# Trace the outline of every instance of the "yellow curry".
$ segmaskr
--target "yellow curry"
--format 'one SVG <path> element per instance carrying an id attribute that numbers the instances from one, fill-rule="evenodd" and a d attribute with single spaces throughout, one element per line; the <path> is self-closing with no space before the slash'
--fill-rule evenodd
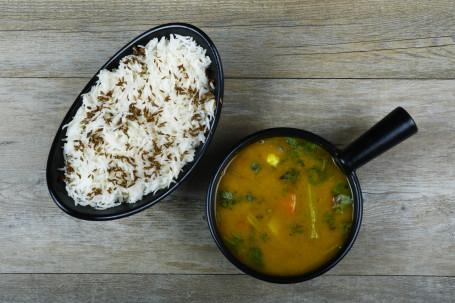
<path id="1" fill-rule="evenodd" d="M 325 264 L 336 255 L 343 246 L 352 227 L 353 207 L 352 193 L 347 178 L 334 163 L 330 154 L 318 145 L 298 138 L 282 137 L 274 137 L 255 142 L 242 149 L 226 168 L 217 188 L 215 212 L 218 231 L 226 247 L 243 264 L 259 272 L 271 275 L 286 276 L 305 274 Z"/>

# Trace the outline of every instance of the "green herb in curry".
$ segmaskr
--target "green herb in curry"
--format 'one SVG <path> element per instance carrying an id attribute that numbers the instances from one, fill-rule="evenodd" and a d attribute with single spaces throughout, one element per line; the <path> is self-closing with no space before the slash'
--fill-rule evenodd
<path id="1" fill-rule="evenodd" d="M 330 153 L 318 145 L 298 138 L 286 137 L 275 137 L 247 146 L 248 152 L 237 156 L 226 169 L 234 171 L 239 174 L 225 173 L 218 186 L 217 205 L 217 227 L 226 246 L 240 262 L 261 272 L 276 275 L 291 275 L 309 272 L 335 256 L 346 240 L 352 227 L 352 219 L 353 207 L 352 194 L 346 175 L 333 163 Z M 300 249 L 303 247 L 311 247 L 311 249 Z"/>
<path id="2" fill-rule="evenodd" d="M 333 220 L 333 216 L 332 214 L 328 214 L 324 216 L 323 221 L 323 222 L 327 222 L 327 223 L 329 226 L 331 230 L 335 230 L 335 225 Z"/>
<path id="3" fill-rule="evenodd" d="M 352 205 L 353 203 L 353 202 L 352 198 L 347 195 L 341 194 L 339 194 L 333 198 L 333 210 L 338 214 L 339 214 L 343 213 L 343 209 L 349 205 Z"/>
<path id="4" fill-rule="evenodd" d="M 282 180 L 296 180 L 300 179 L 300 171 L 294 168 L 293 168 L 289 171 L 288 171 L 279 178 Z"/>
<path id="5" fill-rule="evenodd" d="M 254 248 L 250 248 L 247 254 L 247 256 L 251 262 L 255 267 L 263 267 L 263 263 L 262 258 L 263 258 L 262 251 L 261 249 L 257 247 L 252 247 Z"/>
<path id="6" fill-rule="evenodd" d="M 259 163 L 255 162 L 251 162 L 250 165 L 251 169 L 253 170 L 254 174 L 258 174 L 258 173 L 262 168 Z"/>
<path id="7" fill-rule="evenodd" d="M 252 192 L 247 192 L 246 199 L 247 197 L 247 201 L 251 201 L 249 202 L 256 200 L 256 196 L 255 198 L 251 193 Z"/>

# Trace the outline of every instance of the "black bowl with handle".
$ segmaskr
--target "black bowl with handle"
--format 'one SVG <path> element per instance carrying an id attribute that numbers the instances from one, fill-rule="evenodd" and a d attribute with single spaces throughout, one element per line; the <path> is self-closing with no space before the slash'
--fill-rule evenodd
<path id="1" fill-rule="evenodd" d="M 354 243 L 360 229 L 362 219 L 363 203 L 361 188 L 355 170 L 394 146 L 413 135 L 417 132 L 417 127 L 411 116 L 402 108 L 398 107 L 344 149 L 340 150 L 327 140 L 315 134 L 304 130 L 292 128 L 272 128 L 257 132 L 245 138 L 233 147 L 218 167 L 209 185 L 207 196 L 207 218 L 210 231 L 215 242 L 226 258 L 240 270 L 254 277 L 268 282 L 279 283 L 293 283 L 305 281 L 316 277 L 328 271 L 341 261 L 351 248 Z M 234 157 L 247 146 L 258 141 L 274 137 L 294 137 L 303 139 L 319 145 L 329 152 L 338 166 L 346 175 L 353 194 L 353 224 L 349 236 L 338 254 L 316 270 L 298 275 L 288 276 L 274 276 L 264 274 L 253 269 L 238 261 L 225 245 L 217 229 L 216 220 L 216 206 L 217 186 L 227 167 Z"/>

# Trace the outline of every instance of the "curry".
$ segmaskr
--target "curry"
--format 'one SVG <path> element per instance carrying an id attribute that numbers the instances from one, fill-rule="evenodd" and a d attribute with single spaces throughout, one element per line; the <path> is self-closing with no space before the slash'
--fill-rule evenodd
<path id="1" fill-rule="evenodd" d="M 289 276 L 305 274 L 317 269 L 328 262 L 342 249 L 352 227 L 353 213 L 353 198 L 347 177 L 336 165 L 328 152 L 318 145 L 299 138 L 281 137 L 274 137 L 257 141 L 242 149 L 228 165 L 218 183 L 215 208 L 217 229 L 226 247 L 239 261 L 248 267 L 265 274 L 277 276 Z"/>

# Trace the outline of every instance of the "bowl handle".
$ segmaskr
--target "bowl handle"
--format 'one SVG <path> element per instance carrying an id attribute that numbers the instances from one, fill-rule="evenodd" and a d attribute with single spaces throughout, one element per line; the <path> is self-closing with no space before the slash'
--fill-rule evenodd
<path id="1" fill-rule="evenodd" d="M 416 124 L 408 112 L 401 107 L 397 107 L 380 121 L 373 126 L 371 128 L 341 151 L 338 159 L 342 167 L 347 173 L 355 170 L 386 151 L 410 137 L 416 133 L 418 129 Z"/>

